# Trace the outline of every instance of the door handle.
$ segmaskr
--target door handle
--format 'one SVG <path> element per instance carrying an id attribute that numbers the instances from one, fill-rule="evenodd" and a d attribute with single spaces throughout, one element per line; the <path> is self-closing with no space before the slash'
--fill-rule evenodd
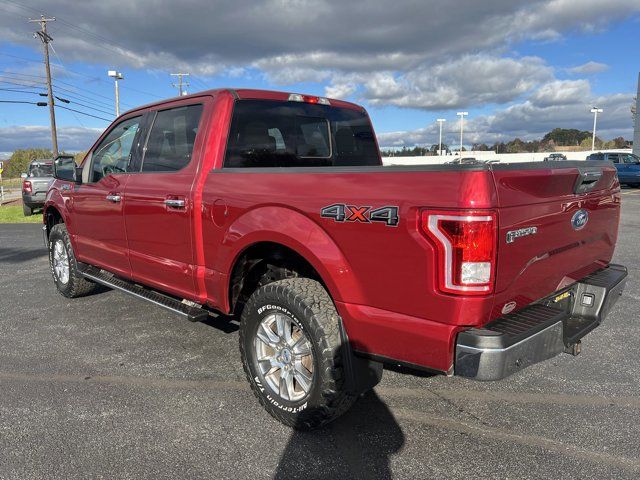
<path id="1" fill-rule="evenodd" d="M 181 199 L 165 199 L 164 202 L 166 206 L 173 208 L 185 208 L 185 200 Z"/>
<path id="2" fill-rule="evenodd" d="M 114 203 L 118 203 L 121 202 L 122 198 L 120 195 L 114 194 L 110 194 L 106 196 L 106 200 Z"/>

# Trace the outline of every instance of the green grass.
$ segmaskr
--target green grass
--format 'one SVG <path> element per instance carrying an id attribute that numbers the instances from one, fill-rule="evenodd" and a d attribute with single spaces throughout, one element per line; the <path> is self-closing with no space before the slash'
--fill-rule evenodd
<path id="1" fill-rule="evenodd" d="M 10 206 L 0 206 L 0 224 L 7 223 L 42 223 L 42 214 L 37 212 L 29 217 L 25 217 L 23 213 L 22 206 L 8 205 Z"/>

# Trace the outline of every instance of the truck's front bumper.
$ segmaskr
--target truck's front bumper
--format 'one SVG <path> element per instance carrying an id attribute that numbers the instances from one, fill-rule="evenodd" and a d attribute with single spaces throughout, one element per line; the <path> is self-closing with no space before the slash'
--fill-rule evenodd
<path id="1" fill-rule="evenodd" d="M 579 353 L 580 339 L 601 323 L 623 292 L 627 276 L 627 269 L 623 266 L 613 264 L 587 276 L 574 284 L 518 311 L 496 319 L 481 329 L 472 328 L 457 335 L 454 370 L 456 375 L 483 381 L 498 380 L 535 363 L 551 358 L 564 351 L 575 354 Z"/>

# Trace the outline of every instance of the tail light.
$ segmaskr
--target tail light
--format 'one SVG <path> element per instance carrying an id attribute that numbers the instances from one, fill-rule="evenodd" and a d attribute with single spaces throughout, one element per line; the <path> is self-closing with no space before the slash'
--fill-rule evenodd
<path id="1" fill-rule="evenodd" d="M 23 185 L 22 189 L 24 193 L 32 193 L 32 183 L 29 181 L 25 180 L 23 183 Z"/>
<path id="2" fill-rule="evenodd" d="M 495 279 L 497 238 L 497 220 L 494 212 L 474 212 L 437 213 L 425 211 L 421 215 L 421 228 L 424 234 L 434 242 L 437 249 L 438 285 L 441 292 L 469 295 L 478 295 L 487 294 L 493 291 Z"/>

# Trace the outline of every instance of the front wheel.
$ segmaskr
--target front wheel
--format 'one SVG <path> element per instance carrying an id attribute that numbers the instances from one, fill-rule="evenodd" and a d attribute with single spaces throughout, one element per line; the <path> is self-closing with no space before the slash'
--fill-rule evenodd
<path id="1" fill-rule="evenodd" d="M 347 390 L 344 360 L 347 353 L 343 344 L 338 314 L 329 295 L 319 282 L 305 278 L 291 278 L 270 283 L 256 290 L 248 300 L 243 310 L 240 329 L 240 348 L 244 369 L 253 392 L 266 410 L 275 418 L 286 425 L 301 429 L 316 428 L 337 418 L 350 408 L 358 396 Z"/>
<path id="2" fill-rule="evenodd" d="M 89 293 L 96 287 L 96 284 L 85 279 L 80 273 L 70 241 L 68 232 L 65 225 L 61 223 L 53 226 L 50 232 L 48 241 L 49 259 L 51 271 L 57 290 L 64 296 L 70 298 L 80 297 Z"/>

